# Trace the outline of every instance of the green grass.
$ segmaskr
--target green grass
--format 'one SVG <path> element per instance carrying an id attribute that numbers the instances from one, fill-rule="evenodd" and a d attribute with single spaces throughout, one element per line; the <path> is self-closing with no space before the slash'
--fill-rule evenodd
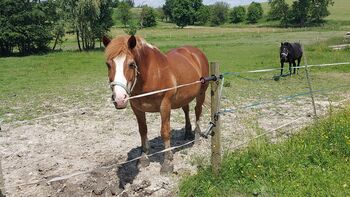
<path id="1" fill-rule="evenodd" d="M 6 121 L 29 119 L 35 117 L 63 110 L 72 106 L 82 106 L 93 103 L 100 103 L 109 97 L 106 76 L 103 51 L 96 51 L 87 53 L 81 53 L 73 51 L 60 52 L 37 56 L 0 58 L 0 110 L 0 117 Z M 183 29 L 178 29 L 166 24 L 162 27 L 139 30 L 139 35 L 145 37 L 147 41 L 159 47 L 163 52 L 172 48 L 184 45 L 193 45 L 202 49 L 211 61 L 219 61 L 221 72 L 232 71 L 237 72 L 249 70 L 279 67 L 279 60 L 278 49 L 281 41 L 301 41 L 305 46 L 307 59 L 309 64 L 341 62 L 349 61 L 349 51 L 331 51 L 327 45 L 342 43 L 343 31 L 318 28 L 293 29 L 261 28 L 253 27 L 236 29 L 228 28 L 213 28 L 207 27 Z M 255 80 L 249 80 L 228 76 L 226 80 L 233 85 L 225 90 L 224 94 L 229 100 L 228 107 L 257 100 L 266 100 L 307 90 L 305 77 L 303 69 L 301 75 L 291 78 L 284 78 L 277 82 L 272 80 L 273 75 L 278 74 L 278 71 L 269 73 L 242 75 Z M 329 68 L 316 68 L 311 70 L 313 82 L 315 89 L 327 88 L 344 84 L 350 84 L 349 65 Z M 123 29 L 113 29 L 111 34 L 115 36 L 124 34 Z"/>
<path id="2" fill-rule="evenodd" d="M 252 142 L 248 148 L 231 153 L 227 153 L 224 157 L 221 172 L 217 177 L 212 174 L 210 166 L 200 170 L 197 175 L 185 178 L 180 185 L 180 196 L 350 196 L 350 188 L 350 109 L 348 106 L 345 110 L 319 122 L 305 129 L 300 133 L 280 144 L 270 144 L 263 140 Z"/>

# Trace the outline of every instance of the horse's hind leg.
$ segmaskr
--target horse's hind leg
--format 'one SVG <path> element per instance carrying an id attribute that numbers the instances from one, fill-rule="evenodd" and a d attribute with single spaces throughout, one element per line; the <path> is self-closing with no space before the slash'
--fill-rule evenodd
<path id="1" fill-rule="evenodd" d="M 196 122 L 195 135 L 195 139 L 198 139 L 200 135 L 199 135 L 201 132 L 199 124 L 200 119 L 202 112 L 203 104 L 205 100 L 205 91 L 207 87 L 201 87 L 204 88 L 196 98 L 195 114 L 196 118 Z"/>
<path id="2" fill-rule="evenodd" d="M 185 139 L 190 139 L 194 137 L 193 133 L 192 132 L 192 128 L 189 115 L 189 106 L 188 104 L 182 107 L 182 108 L 184 112 L 185 116 L 185 122 L 186 120 L 185 127 Z"/>
<path id="3" fill-rule="evenodd" d="M 298 66 L 297 70 L 297 74 L 299 74 L 299 70 L 301 59 L 302 58 L 298 58 L 298 65 L 296 66 Z"/>
<path id="4" fill-rule="evenodd" d="M 150 163 L 149 159 L 148 159 L 147 155 L 149 152 L 150 147 L 149 142 L 147 136 L 147 129 L 145 112 L 140 111 L 133 107 L 132 106 L 133 111 L 136 116 L 138 124 L 140 136 L 141 136 L 142 151 L 141 156 L 142 156 L 140 160 L 139 161 L 138 165 L 142 167 L 147 167 Z"/>

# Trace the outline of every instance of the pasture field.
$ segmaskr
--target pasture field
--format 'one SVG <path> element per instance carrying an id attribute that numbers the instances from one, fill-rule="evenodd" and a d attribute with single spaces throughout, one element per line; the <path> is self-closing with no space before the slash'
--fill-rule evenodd
<path id="1" fill-rule="evenodd" d="M 162 156 L 151 157 L 152 165 L 145 170 L 137 169 L 135 163 L 120 166 L 110 171 L 84 175 L 49 185 L 43 184 L 15 187 L 15 185 L 86 170 L 121 162 L 138 156 L 139 136 L 130 107 L 121 111 L 115 111 L 110 101 L 110 91 L 107 81 L 107 73 L 103 51 L 77 52 L 73 37 L 67 35 L 67 42 L 61 47 L 64 51 L 34 56 L 0 58 L 0 145 L 3 157 L 2 162 L 5 184 L 5 190 L 8 196 L 81 195 L 90 195 L 92 191 L 119 193 L 124 191 L 133 196 L 149 194 L 159 196 L 178 195 L 177 184 L 180 178 L 196 173 L 197 168 L 206 168 L 210 154 L 210 140 L 203 140 L 200 144 L 174 151 L 175 175 L 169 177 L 159 176 L 159 170 Z M 318 64 L 342 62 L 350 62 L 350 49 L 334 51 L 328 48 L 329 45 L 348 43 L 344 38 L 345 32 L 350 31 L 349 21 L 341 21 L 346 12 L 340 12 L 323 27 L 281 29 L 262 25 L 250 26 L 243 24 L 235 26 L 227 25 L 218 28 L 206 27 L 188 27 L 180 30 L 172 24 L 159 23 L 159 27 L 141 30 L 137 33 L 162 51 L 184 45 L 194 45 L 203 50 L 211 61 L 218 61 L 222 72 L 242 72 L 238 75 L 226 75 L 222 103 L 223 108 L 237 109 L 236 113 L 228 113 L 223 116 L 223 142 L 224 150 L 232 151 L 235 145 L 260 133 L 301 117 L 300 121 L 279 133 L 267 136 L 266 141 L 273 142 L 281 142 L 312 121 L 310 117 L 312 110 L 309 97 L 305 96 L 279 100 L 279 98 L 308 91 L 304 68 L 298 75 L 284 77 L 277 81 L 272 79 L 279 71 L 264 73 L 248 74 L 243 71 L 270 68 L 279 68 L 279 46 L 282 41 L 301 42 L 306 50 L 302 64 Z M 341 108 L 343 101 L 350 98 L 350 65 L 319 68 L 311 68 L 311 79 L 314 90 L 326 90 L 315 94 L 318 112 L 320 117 L 330 111 L 330 107 Z M 163 146 L 159 137 L 159 114 L 147 115 L 152 152 L 162 150 Z M 184 125 L 182 110 L 175 110 L 172 114 L 171 125 L 173 129 L 172 146 L 184 143 L 181 129 Z M 252 184 L 248 184 L 241 190 L 234 190 L 240 193 L 255 191 L 260 192 L 270 192 Z M 253 103 L 270 101 L 275 100 L 272 104 L 265 103 L 253 109 L 243 109 L 239 107 Z M 246 151 L 255 151 L 258 145 L 266 149 L 266 153 L 272 150 L 268 144 L 257 142 Z M 126 34 L 118 25 L 109 33 L 113 37 Z M 205 107 L 202 125 L 202 130 L 207 126 L 209 118 L 209 109 Z M 95 183 L 104 183 L 109 186 L 102 189 Z M 209 176 L 203 170 L 199 176 Z M 188 185 L 181 194 L 192 187 Z M 225 158 L 231 158 L 229 153 Z M 117 191 L 111 190 L 122 187 Z M 215 186 L 214 190 L 220 189 Z"/>
<path id="2" fill-rule="evenodd" d="M 221 171 L 218 177 L 213 176 L 210 166 L 200 170 L 196 176 L 185 178 L 181 184 L 180 189 L 180 196 L 326 196 L 330 195 L 337 196 L 350 196 L 350 181 L 349 183 L 350 169 L 349 163 L 350 155 L 350 110 L 349 106 L 339 113 L 333 114 L 329 117 L 319 121 L 313 125 L 306 128 L 301 132 L 282 143 L 276 144 L 271 144 L 265 139 L 257 140 L 251 143 L 249 147 L 235 152 L 227 153 L 225 156 Z"/>
<path id="3" fill-rule="evenodd" d="M 92 52 L 82 52 L 68 51 L 36 56 L 0 58 L 1 69 L 0 76 L 1 90 L 0 101 L 2 106 L 0 114 L 4 121 L 22 120 L 59 111 L 61 106 L 75 106 L 79 103 L 97 103 L 101 98 L 101 93 L 107 93 L 106 69 L 104 63 L 104 56 L 102 51 L 97 50 Z M 236 29 L 228 28 L 191 28 L 182 30 L 165 27 L 161 29 L 149 29 L 140 31 L 139 34 L 146 38 L 149 42 L 157 46 L 163 51 L 187 44 L 199 47 L 207 54 L 209 61 L 217 61 L 221 66 L 221 72 L 238 72 L 257 69 L 272 68 L 279 68 L 278 49 L 281 41 L 299 41 L 304 44 L 308 64 L 315 64 L 341 62 L 348 61 L 349 50 L 333 51 L 326 46 L 343 42 L 344 31 L 322 30 L 295 29 L 251 28 Z M 258 98 L 263 99 L 305 91 L 306 85 L 303 70 L 301 70 L 301 75 L 283 79 L 278 82 L 270 80 L 278 71 L 270 73 L 249 74 L 249 77 L 265 83 L 257 83 L 253 80 L 249 80 L 228 76 L 227 81 L 232 84 L 224 94 L 236 103 Z M 350 83 L 348 75 L 349 67 L 344 66 L 329 68 L 316 68 L 311 70 L 315 88 L 330 88 L 334 85 Z M 125 34 L 119 29 L 114 29 L 111 34 L 115 36 Z M 41 105 L 50 101 L 49 106 Z M 341 74 L 328 74 L 342 72 Z"/>

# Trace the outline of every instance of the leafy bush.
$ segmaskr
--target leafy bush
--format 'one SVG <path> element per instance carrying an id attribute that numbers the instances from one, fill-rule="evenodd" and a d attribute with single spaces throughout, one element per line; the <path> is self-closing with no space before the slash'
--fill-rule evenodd
<path id="1" fill-rule="evenodd" d="M 230 22 L 233 23 L 239 23 L 244 21 L 245 19 L 246 13 L 246 9 L 242 6 L 237 6 L 239 7 L 234 7 L 232 11 L 230 13 Z"/>
<path id="2" fill-rule="evenodd" d="M 247 15 L 247 19 L 249 23 L 257 23 L 258 20 L 262 18 L 263 14 L 263 10 L 261 4 L 256 2 L 252 2 L 249 6 L 248 8 Z"/>

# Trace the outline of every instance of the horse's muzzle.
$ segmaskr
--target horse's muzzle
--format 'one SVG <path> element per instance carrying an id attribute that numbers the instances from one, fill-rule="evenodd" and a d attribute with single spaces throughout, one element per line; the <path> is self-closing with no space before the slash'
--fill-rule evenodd
<path id="1" fill-rule="evenodd" d="M 116 109 L 125 109 L 127 107 L 128 101 L 125 99 L 128 97 L 126 97 L 123 99 L 115 99 L 115 97 L 116 96 L 112 95 L 112 101 L 115 106 Z"/>

